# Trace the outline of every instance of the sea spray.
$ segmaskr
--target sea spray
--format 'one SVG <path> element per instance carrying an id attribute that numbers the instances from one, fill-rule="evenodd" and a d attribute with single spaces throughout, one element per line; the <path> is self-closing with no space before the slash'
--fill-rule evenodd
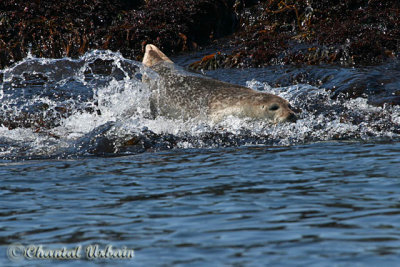
<path id="1" fill-rule="evenodd" d="M 228 79 L 233 83 L 245 85 L 254 89 L 275 94 L 287 99 L 298 113 L 299 120 L 295 123 L 272 124 L 267 122 L 236 118 L 231 116 L 216 124 L 203 121 L 181 121 L 151 116 L 149 101 L 150 93 L 148 86 L 141 81 L 143 77 L 160 86 L 158 75 L 135 61 L 125 59 L 121 54 L 108 51 L 94 50 L 77 59 L 66 58 L 58 59 L 35 58 L 30 56 L 10 67 L 0 71 L 3 82 L 0 85 L 0 157 L 4 159 L 59 158 L 77 157 L 95 155 L 120 155 L 177 148 L 208 148 L 224 146 L 263 145 L 287 146 L 312 142 L 335 140 L 357 141 L 362 140 L 391 140 L 399 138 L 399 108 L 395 105 L 373 106 L 364 98 L 347 99 L 342 97 L 336 97 L 334 93 L 322 86 L 300 83 L 282 86 L 273 86 L 267 82 L 254 70 L 241 71 L 239 75 L 227 75 L 223 69 L 212 72 L 214 78 Z M 345 81 L 336 80 L 338 88 Z"/>

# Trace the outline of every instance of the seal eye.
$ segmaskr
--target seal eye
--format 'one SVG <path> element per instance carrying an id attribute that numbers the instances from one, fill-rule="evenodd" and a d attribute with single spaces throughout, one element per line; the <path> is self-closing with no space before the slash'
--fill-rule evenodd
<path id="1" fill-rule="evenodd" d="M 271 111 L 275 111 L 279 109 L 279 105 L 277 104 L 272 104 L 274 105 L 270 106 L 269 110 Z"/>

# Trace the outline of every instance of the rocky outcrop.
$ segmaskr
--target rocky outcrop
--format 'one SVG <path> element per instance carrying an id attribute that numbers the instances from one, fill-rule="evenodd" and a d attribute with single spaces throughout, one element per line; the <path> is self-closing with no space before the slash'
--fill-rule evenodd
<path id="1" fill-rule="evenodd" d="M 226 54 L 216 54 L 217 59 L 210 56 L 192 65 L 193 68 L 240 67 L 257 67 L 278 64 L 311 64 L 330 63 L 346 65 L 366 65 L 377 64 L 399 55 L 400 47 L 400 2 L 396 0 L 381 1 L 377 0 L 317 0 L 309 1 L 287 0 L 135 0 L 73 0 L 69 1 L 41 0 L 26 1 L 22 0 L 2 0 L 0 4 L 0 69 L 25 57 L 29 51 L 35 56 L 57 58 L 67 56 L 76 57 L 91 49 L 109 49 L 120 52 L 126 57 L 141 60 L 144 45 L 152 42 L 168 54 L 189 50 L 194 50 L 221 37 L 236 32 L 231 37 L 216 44 L 218 48 L 228 47 L 231 52 Z"/>
<path id="2" fill-rule="evenodd" d="M 154 43 L 168 53 L 194 49 L 199 45 L 203 45 L 214 39 L 233 32 L 237 23 L 232 3 L 224 0 L 126 0 L 72 0 L 68 1 L 42 0 L 25 1 L 21 0 L 1 0 L 0 5 L 0 68 L 20 60 L 30 52 L 35 56 L 42 57 L 60 58 L 65 56 L 76 57 L 83 54 L 90 49 L 110 49 L 114 51 L 120 51 L 126 57 L 140 60 L 143 53 L 143 48 L 146 43 Z"/>

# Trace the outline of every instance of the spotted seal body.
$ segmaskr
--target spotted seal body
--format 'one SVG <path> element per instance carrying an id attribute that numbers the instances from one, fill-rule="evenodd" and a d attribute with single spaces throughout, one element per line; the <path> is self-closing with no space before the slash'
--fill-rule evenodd
<path id="1" fill-rule="evenodd" d="M 156 72 L 161 78 L 158 84 L 151 84 L 151 111 L 154 116 L 164 116 L 169 118 L 186 120 L 194 118 L 210 120 L 215 123 L 230 115 L 242 118 L 247 118 L 263 120 L 268 120 L 275 123 L 289 121 L 295 121 L 296 117 L 290 108 L 288 102 L 282 98 L 271 94 L 256 91 L 249 88 L 220 81 L 185 71 L 179 68 L 154 45 L 147 45 L 145 55 L 142 63 Z"/>

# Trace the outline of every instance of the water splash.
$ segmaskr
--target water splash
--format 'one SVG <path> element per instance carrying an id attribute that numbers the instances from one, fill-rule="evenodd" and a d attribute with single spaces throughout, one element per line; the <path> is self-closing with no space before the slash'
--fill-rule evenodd
<path id="1" fill-rule="evenodd" d="M 174 121 L 163 118 L 152 119 L 149 115 L 149 88 L 141 81 L 143 74 L 157 82 L 158 76 L 137 62 L 123 58 L 120 54 L 108 51 L 93 51 L 77 59 L 49 59 L 28 57 L 9 68 L 0 71 L 0 157 L 4 159 L 55 158 L 77 157 L 95 155 L 112 156 L 164 149 L 200 147 L 204 148 L 226 146 L 255 145 L 290 145 L 302 143 L 332 140 L 393 140 L 399 137 L 400 111 L 398 106 L 376 107 L 369 105 L 366 99 L 360 98 L 349 100 L 339 97 L 332 98 L 333 94 L 324 88 L 307 84 L 301 84 L 278 87 L 273 87 L 260 79 L 251 71 L 243 72 L 241 76 L 226 77 L 223 71 L 216 71 L 212 74 L 255 89 L 276 94 L 286 99 L 299 110 L 299 120 L 295 123 L 288 123 L 276 125 L 264 122 L 229 117 L 215 125 L 206 122 L 192 121 Z"/>

